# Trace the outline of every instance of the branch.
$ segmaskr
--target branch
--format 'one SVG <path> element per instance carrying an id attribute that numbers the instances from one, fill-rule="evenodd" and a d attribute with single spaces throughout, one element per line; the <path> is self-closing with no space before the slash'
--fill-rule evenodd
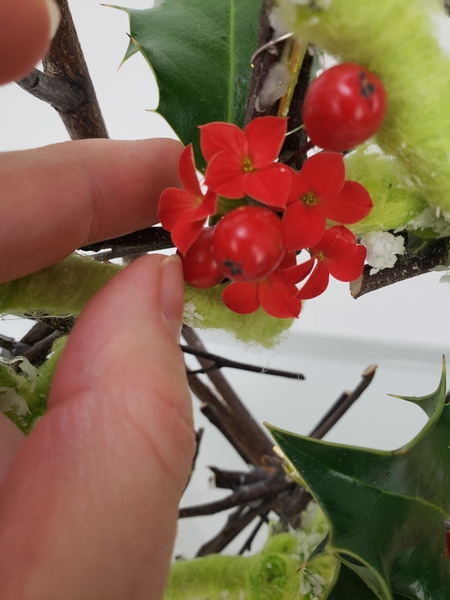
<path id="1" fill-rule="evenodd" d="M 243 428 L 246 433 L 245 436 L 247 446 L 255 460 L 254 465 L 257 466 L 261 465 L 264 455 L 273 455 L 273 444 L 269 438 L 258 424 L 220 372 L 216 370 L 207 373 L 208 377 L 219 393 L 228 407 L 233 416 L 236 426 Z M 182 333 L 185 340 L 192 346 L 204 352 L 206 350 L 192 328 L 184 327 Z M 198 356 L 197 359 L 202 367 L 210 367 L 211 361 Z"/>
<path id="2" fill-rule="evenodd" d="M 352 295 L 355 299 L 365 294 L 382 288 L 395 283 L 401 281 L 429 272 L 441 266 L 448 266 L 449 261 L 450 243 L 450 238 L 443 238 L 427 242 L 423 251 L 410 255 L 399 256 L 395 265 L 391 268 L 387 268 L 380 270 L 377 274 L 370 275 L 371 266 L 366 266 L 361 277 L 350 285 L 350 290 Z"/>
<path id="3" fill-rule="evenodd" d="M 250 365 L 240 362 L 230 360 L 189 346 L 180 345 L 181 350 L 186 353 L 212 361 L 215 364 L 193 371 L 188 371 L 188 376 L 196 374 L 207 373 L 215 369 L 225 368 L 223 367 L 233 368 L 250 372 L 254 372 L 262 374 L 278 376 L 299 380 L 303 380 L 306 378 L 302 374 Z"/>
<path id="4" fill-rule="evenodd" d="M 28 76 L 18 82 L 21 87 L 36 97 L 48 103 L 57 110 L 72 140 L 91 138 L 107 138 L 108 136 L 92 82 L 88 70 L 71 15 L 67 0 L 57 0 L 61 13 L 61 22 L 47 55 L 43 61 L 44 73 L 35 70 Z"/>
<path id="5" fill-rule="evenodd" d="M 145 253 L 174 247 L 170 233 L 161 227 L 155 226 L 119 237 L 94 243 L 79 249 L 84 252 L 100 252 L 103 250 L 108 250 L 94 257 L 99 260 L 109 260 L 126 256 L 133 254 Z"/>
<path id="6" fill-rule="evenodd" d="M 375 374 L 377 366 L 375 365 L 371 365 L 363 372 L 361 381 L 355 389 L 351 393 L 344 392 L 338 400 L 333 405 L 308 436 L 317 439 L 322 439 L 330 430 L 342 417 L 344 415 L 370 384 Z"/>

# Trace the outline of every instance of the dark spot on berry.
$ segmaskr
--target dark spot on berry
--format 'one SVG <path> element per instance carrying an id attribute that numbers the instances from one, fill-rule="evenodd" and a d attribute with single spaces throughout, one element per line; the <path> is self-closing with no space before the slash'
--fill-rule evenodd
<path id="1" fill-rule="evenodd" d="M 229 271 L 231 275 L 242 275 L 243 273 L 242 271 L 239 263 L 235 263 L 228 259 L 224 261 L 224 265 Z"/>
<path id="2" fill-rule="evenodd" d="M 366 98 L 368 98 L 372 95 L 373 95 L 376 90 L 375 86 L 367 80 L 365 73 L 361 71 L 359 74 L 359 76 L 361 84 L 361 95 Z"/>

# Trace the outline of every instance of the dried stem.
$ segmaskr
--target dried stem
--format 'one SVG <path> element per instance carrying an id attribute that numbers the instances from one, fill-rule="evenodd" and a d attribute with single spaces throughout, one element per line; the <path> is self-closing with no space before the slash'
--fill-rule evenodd
<path id="1" fill-rule="evenodd" d="M 399 256 L 395 265 L 391 268 L 387 268 L 380 270 L 377 274 L 370 275 L 371 267 L 366 266 L 361 277 L 350 285 L 351 294 L 355 299 L 365 294 L 393 284 L 431 271 L 439 267 L 448 266 L 449 262 L 450 242 L 450 238 L 442 238 L 424 243 L 424 249 L 419 253 L 412 255 Z"/>
<path id="2" fill-rule="evenodd" d="M 207 373 L 215 369 L 218 369 L 226 367 L 269 375 L 279 376 L 299 380 L 304 380 L 305 378 L 303 374 L 289 372 L 281 370 L 273 369 L 250 365 L 240 362 L 230 360 L 189 346 L 185 346 L 181 345 L 181 350 L 185 353 L 206 359 L 213 362 L 215 364 L 197 370 L 188 372 L 189 376 L 202 373 Z"/>
<path id="3" fill-rule="evenodd" d="M 43 60 L 44 72 L 35 71 L 18 83 L 24 89 L 36 97 L 47 102 L 57 110 L 72 140 L 91 138 L 107 138 L 108 136 L 97 99 L 75 28 L 67 0 L 57 0 L 61 13 L 61 22 L 47 55 Z"/>
<path id="4" fill-rule="evenodd" d="M 101 260 L 109 260 L 126 256 L 133 254 L 145 253 L 174 247 L 170 233 L 161 227 L 152 227 L 116 238 L 94 243 L 79 249 L 85 252 L 101 252 L 94 258 Z M 101 250 L 108 250 L 102 253 Z"/>
<path id="5" fill-rule="evenodd" d="M 375 365 L 371 365 L 363 372 L 361 381 L 355 389 L 350 393 L 344 392 L 338 400 L 333 405 L 309 435 L 311 437 L 317 439 L 323 438 L 330 430 L 342 417 L 344 415 L 370 384 L 375 374 L 377 366 Z"/>
<path id="6" fill-rule="evenodd" d="M 236 492 L 225 498 L 214 502 L 180 509 L 179 517 L 184 518 L 198 516 L 211 515 L 241 505 L 246 505 L 252 502 L 266 498 L 294 488 L 296 484 L 285 480 L 283 481 L 259 482 Z"/>
<path id="7" fill-rule="evenodd" d="M 253 458 L 252 462 L 256 466 L 262 465 L 264 455 L 273 455 L 273 445 L 271 441 L 249 412 L 227 381 L 219 371 L 215 370 L 207 373 L 208 377 L 226 404 L 233 417 L 236 427 L 242 428 L 245 432 L 245 441 L 249 453 Z M 183 336 L 187 343 L 195 348 L 205 352 L 205 348 L 195 333 L 192 328 L 187 327 L 183 329 Z M 211 365 L 211 361 L 198 356 L 197 359 L 202 367 L 207 367 Z"/>

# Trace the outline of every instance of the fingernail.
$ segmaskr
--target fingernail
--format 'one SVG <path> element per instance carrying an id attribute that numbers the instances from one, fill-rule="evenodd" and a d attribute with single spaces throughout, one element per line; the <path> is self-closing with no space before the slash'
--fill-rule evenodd
<path id="1" fill-rule="evenodd" d="M 184 302 L 184 293 L 183 274 L 181 262 L 177 255 L 173 254 L 164 259 L 161 266 L 160 303 L 161 310 L 167 323 L 169 329 L 177 342 L 180 336 L 182 321 Z"/>
<path id="2" fill-rule="evenodd" d="M 44 0 L 45 4 L 46 4 L 49 15 L 50 25 L 50 39 L 53 39 L 58 29 L 61 18 L 60 10 L 55 0 Z"/>

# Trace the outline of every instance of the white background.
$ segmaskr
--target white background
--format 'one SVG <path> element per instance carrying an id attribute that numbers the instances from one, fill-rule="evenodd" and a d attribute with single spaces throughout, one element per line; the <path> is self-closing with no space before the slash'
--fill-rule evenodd
<path id="1" fill-rule="evenodd" d="M 373 362 L 379 364 L 379 370 L 371 387 L 328 436 L 327 440 L 392 449 L 407 443 L 426 421 L 418 408 L 386 396 L 387 392 L 409 395 L 423 395 L 434 390 L 438 384 L 442 354 L 450 355 L 450 284 L 438 282 L 443 272 L 421 276 L 355 300 L 350 297 L 347 284 L 333 282 L 323 296 L 308 303 L 287 340 L 271 350 L 245 346 L 232 340 L 230 336 L 209 332 L 204 339 L 211 351 L 250 363 L 301 372 L 307 377 L 306 381 L 293 382 L 263 375 L 226 373 L 259 421 L 266 421 L 305 435 L 343 390 L 355 387 L 363 369 Z M 117 70 L 128 44 L 128 21 L 124 12 L 101 6 L 92 0 L 74 0 L 70 5 L 110 136 L 119 140 L 173 135 L 169 126 L 153 111 L 157 106 L 157 89 L 148 65 L 139 54 Z M 0 151 L 19 150 L 67 140 L 68 136 L 57 114 L 53 109 L 12 84 L 0 88 Z M 183 504 L 201 503 L 223 496 L 223 491 L 209 489 L 206 465 L 211 464 L 227 468 L 244 468 L 241 461 L 227 443 L 208 424 L 196 472 Z M 223 520 L 224 516 L 183 522 L 176 551 L 191 555 L 199 545 L 219 527 Z M 25 326 L 8 316 L 0 324 L 0 332 L 18 336 Z M 127 7 L 149 8 L 149 0 L 129 1 Z M 197 426 L 205 425 L 203 417 L 196 413 Z"/>

